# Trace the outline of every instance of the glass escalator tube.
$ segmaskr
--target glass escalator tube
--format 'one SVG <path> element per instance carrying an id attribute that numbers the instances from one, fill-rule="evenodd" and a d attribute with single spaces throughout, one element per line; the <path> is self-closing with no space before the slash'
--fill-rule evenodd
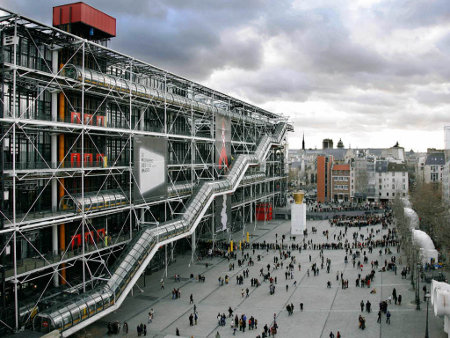
<path id="1" fill-rule="evenodd" d="M 134 276 L 148 256 L 153 250 L 156 244 L 163 240 L 170 239 L 182 233 L 188 233 L 200 217 L 202 212 L 213 193 L 225 192 L 235 188 L 239 178 L 243 176 L 243 172 L 248 164 L 258 163 L 268 151 L 270 144 L 282 139 L 286 126 L 281 126 L 276 129 L 281 133 L 271 138 L 266 136 L 262 138 L 260 143 L 253 155 L 240 155 L 237 159 L 227 178 L 221 181 L 217 181 L 206 184 L 203 182 L 192 192 L 192 196 L 181 219 L 171 221 L 158 227 L 139 232 L 131 242 L 129 248 L 124 251 L 114 269 L 111 278 L 99 289 L 88 293 L 71 305 L 64 305 L 58 310 L 36 314 L 32 325 L 41 329 L 44 321 L 56 329 L 63 330 L 77 323 L 94 314 L 104 310 L 114 304 L 117 299 Z M 114 202 L 108 203 L 117 203 L 126 200 L 125 195 L 118 193 L 114 193 Z M 88 207 L 99 207 L 97 203 L 89 197 Z M 108 205 L 106 196 L 102 196 L 104 206 Z M 118 86 L 122 84 L 117 80 L 113 85 Z M 265 174 L 257 174 L 261 177 Z M 76 205 L 80 204 L 78 199 Z M 135 90 L 141 90 L 136 87 Z"/>

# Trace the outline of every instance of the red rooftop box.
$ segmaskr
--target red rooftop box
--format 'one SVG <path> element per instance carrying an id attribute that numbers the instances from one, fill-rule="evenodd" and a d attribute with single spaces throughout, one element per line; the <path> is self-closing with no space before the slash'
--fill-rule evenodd
<path id="1" fill-rule="evenodd" d="M 97 40 L 110 38 L 116 36 L 116 19 L 82 2 L 67 4 L 53 7 L 53 26 L 88 39 Z"/>

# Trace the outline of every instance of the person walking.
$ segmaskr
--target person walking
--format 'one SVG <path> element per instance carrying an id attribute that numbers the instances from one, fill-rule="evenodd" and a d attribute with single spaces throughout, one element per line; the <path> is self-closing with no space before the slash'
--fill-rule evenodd
<path id="1" fill-rule="evenodd" d="M 400 293 L 398 296 L 398 305 L 400 306 L 401 305 L 402 297 Z"/>
<path id="2" fill-rule="evenodd" d="M 364 305 L 365 305 L 363 300 L 361 300 L 360 307 L 361 308 L 361 312 L 365 311 L 364 310 Z"/>
<path id="3" fill-rule="evenodd" d="M 190 326 L 193 326 L 193 316 L 192 312 L 189 316 L 189 322 Z"/>
<path id="4" fill-rule="evenodd" d="M 335 338 L 335 336 L 333 332 L 330 332 L 329 337 L 330 338 Z"/>
<path id="5" fill-rule="evenodd" d="M 190 304 L 193 304 L 194 300 L 193 299 L 193 294 L 190 294 Z"/>
<path id="6" fill-rule="evenodd" d="M 178 328 L 176 328 L 176 336 L 180 336 L 180 332 Z"/>
<path id="7" fill-rule="evenodd" d="M 377 323 L 380 323 L 381 325 L 381 311 L 378 311 L 378 316 Z"/>
<path id="8" fill-rule="evenodd" d="M 387 311 L 386 316 L 386 323 L 389 324 L 390 324 L 390 321 L 391 315 L 390 311 Z"/>

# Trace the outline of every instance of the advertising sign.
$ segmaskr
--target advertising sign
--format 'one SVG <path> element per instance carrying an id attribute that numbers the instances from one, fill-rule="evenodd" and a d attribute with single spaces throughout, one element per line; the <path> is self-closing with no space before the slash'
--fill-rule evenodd
<path id="1" fill-rule="evenodd" d="M 133 171 L 135 179 L 134 194 L 134 198 L 138 200 L 149 200 L 162 199 L 166 198 L 167 192 L 167 162 L 166 158 L 167 150 L 167 139 L 148 136 L 136 136 L 134 139 L 134 167 Z"/>

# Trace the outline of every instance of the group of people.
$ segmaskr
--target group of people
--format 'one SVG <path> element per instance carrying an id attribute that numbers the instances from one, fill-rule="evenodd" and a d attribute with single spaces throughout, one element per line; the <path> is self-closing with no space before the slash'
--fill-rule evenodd
<path id="1" fill-rule="evenodd" d="M 327 274 L 332 272 L 332 260 L 326 257 L 326 250 L 345 250 L 344 264 L 351 259 L 354 268 L 358 270 L 358 277 L 355 282 L 355 286 L 370 288 L 372 282 L 375 277 L 375 272 L 378 267 L 378 260 L 369 261 L 368 254 L 372 253 L 374 248 L 380 248 L 380 256 L 383 249 L 385 254 L 391 253 L 390 248 L 399 244 L 395 230 L 388 229 L 387 233 L 381 236 L 377 236 L 379 231 L 374 232 L 374 229 L 367 228 L 348 234 L 348 224 L 342 228 L 335 229 L 331 234 L 328 230 L 322 232 L 323 239 L 316 242 L 308 238 L 307 233 L 299 239 L 291 236 L 287 242 L 285 235 L 279 236 L 275 234 L 274 241 L 270 242 L 263 241 L 250 244 L 246 243 L 242 245 L 241 257 L 238 259 L 236 252 L 228 252 L 225 256 L 229 261 L 228 267 L 230 271 L 235 271 L 235 261 L 240 269 L 237 273 L 218 277 L 219 285 L 229 284 L 229 279 L 235 277 L 236 284 L 240 286 L 242 298 L 251 296 L 250 288 L 244 286 L 246 279 L 250 280 L 249 284 L 252 288 L 260 286 L 262 282 L 269 282 L 269 294 L 274 294 L 280 276 L 277 270 L 284 268 L 284 282 L 287 292 L 292 284 L 296 287 L 295 270 L 301 271 L 304 264 L 308 278 L 311 270 L 314 276 L 319 276 L 319 270 L 325 270 Z M 217 314 L 217 324 L 223 328 L 227 323 L 227 318 L 231 319 L 231 327 L 234 335 L 237 331 L 258 330 L 258 321 L 253 315 L 249 318 L 244 314 L 236 315 L 230 305 L 227 317 L 224 312 Z M 369 225 L 382 222 L 389 225 L 392 217 L 388 212 L 381 216 L 360 216 L 353 218 L 334 217 L 330 222 L 334 225 L 343 220 L 362 223 L 365 219 Z M 265 255 L 257 250 L 274 251 L 273 262 L 263 266 L 259 271 L 263 281 L 252 275 L 253 259 L 251 252 L 258 262 Z M 381 302 L 378 317 L 380 323 L 382 314 L 386 314 L 386 322 L 390 323 L 391 313 L 386 309 L 392 298 L 396 304 L 401 304 L 401 297 L 394 288 L 391 298 Z M 276 335 L 279 327 L 274 313 L 273 322 L 264 325 L 258 338 Z M 302 263 L 297 264 L 297 253 L 302 257 L 302 250 L 320 250 L 318 258 L 313 258 L 309 253 L 309 264 Z M 336 281 L 340 281 L 341 288 L 346 290 L 349 286 L 348 279 L 344 278 L 344 270 L 336 272 Z M 199 316 L 194 304 L 194 310 L 188 312 L 189 326 L 194 326 L 198 324 Z M 372 303 L 368 300 L 360 302 L 361 312 L 372 313 Z M 396 264 L 396 260 L 394 256 L 389 260 L 385 260 L 384 268 L 391 271 Z M 358 318 L 359 328 L 364 330 L 366 326 L 366 320 L 361 313 Z M 172 299 L 181 298 L 180 288 L 172 288 Z M 146 325 L 140 324 L 137 329 L 139 335 L 146 335 L 147 331 Z M 294 305 L 291 301 L 286 307 L 288 316 L 294 315 Z M 341 334 L 338 330 L 335 335 L 330 331 L 330 338 L 340 338 Z M 153 308 L 149 314 L 149 325 L 153 319 Z M 304 304 L 299 302 L 299 308 L 302 312 Z M 332 287 L 331 278 L 327 283 L 327 287 Z M 175 281 L 180 281 L 180 275 L 175 275 Z M 161 288 L 164 289 L 164 283 L 161 279 Z M 191 293 L 190 304 L 194 302 Z M 199 275 L 197 281 L 201 280 L 203 276 Z M 176 335 L 180 334 L 177 327 Z M 369 293 L 376 293 L 375 289 Z"/>
<path id="2" fill-rule="evenodd" d="M 329 222 L 331 226 L 336 225 L 336 226 L 353 227 L 359 227 L 371 225 L 375 225 L 380 223 L 385 226 L 391 223 L 392 217 L 391 213 L 383 213 L 385 214 L 365 215 L 356 215 L 352 216 L 344 215 L 335 215 Z"/>

